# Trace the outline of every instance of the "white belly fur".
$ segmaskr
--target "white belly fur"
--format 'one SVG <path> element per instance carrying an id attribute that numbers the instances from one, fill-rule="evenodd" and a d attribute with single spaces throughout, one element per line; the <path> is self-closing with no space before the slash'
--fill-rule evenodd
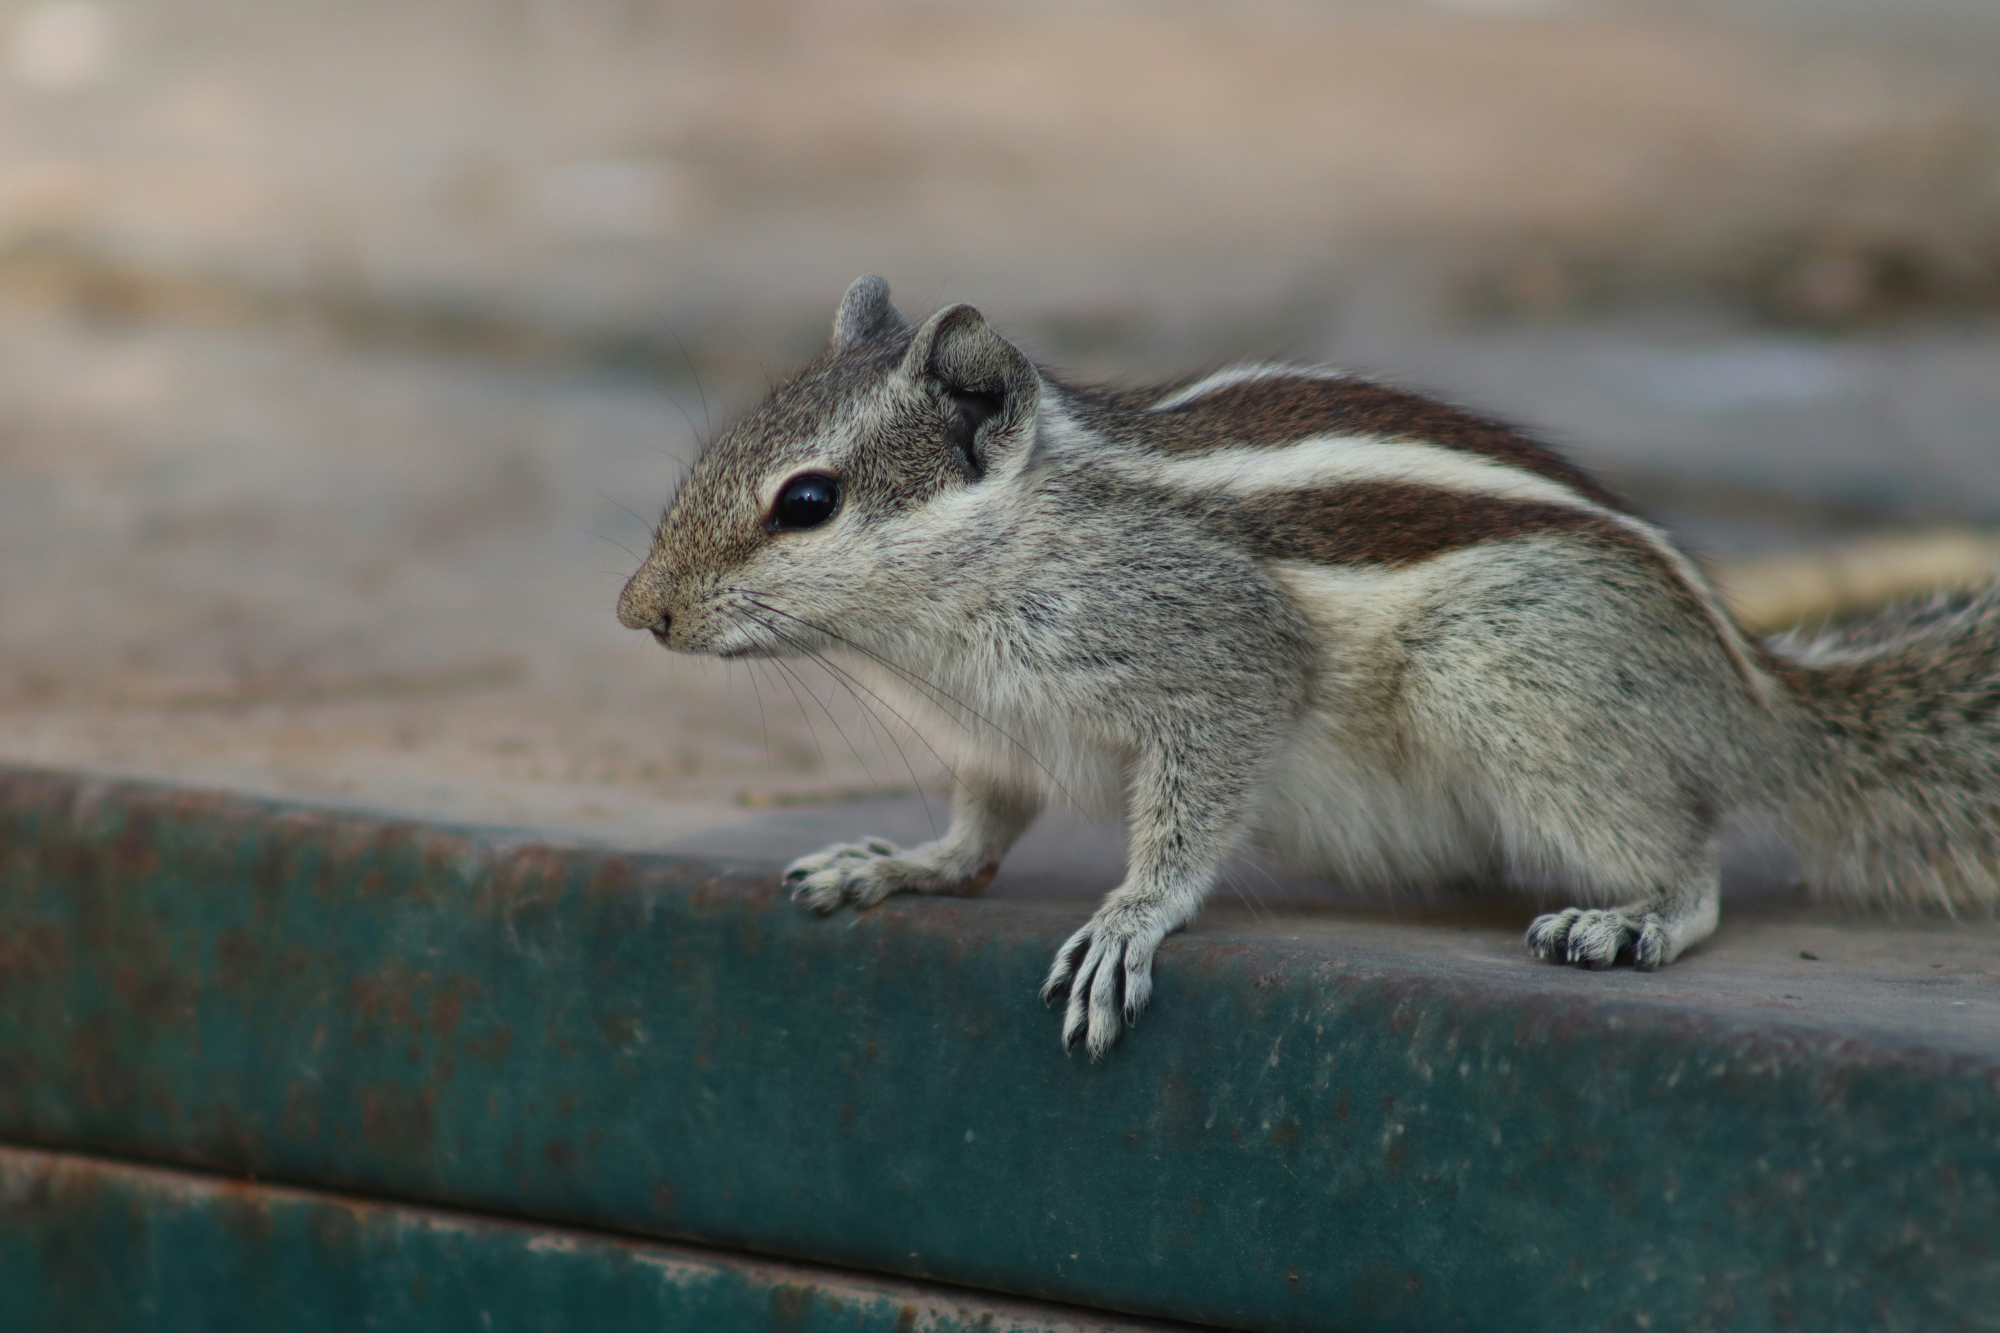
<path id="1" fill-rule="evenodd" d="M 1401 684 L 1404 651 L 1395 632 L 1413 605 L 1462 576 L 1448 556 L 1402 571 L 1358 570 L 1290 562 L 1276 567 L 1279 577 L 1323 636 L 1324 652 L 1318 688 L 1291 744 L 1281 753 L 1260 796 L 1253 833 L 1260 849 L 1295 873 L 1376 890 L 1431 890 L 1476 879 L 1491 883 L 1504 873 L 1499 825 L 1472 767 L 1445 751 L 1412 714 Z"/>

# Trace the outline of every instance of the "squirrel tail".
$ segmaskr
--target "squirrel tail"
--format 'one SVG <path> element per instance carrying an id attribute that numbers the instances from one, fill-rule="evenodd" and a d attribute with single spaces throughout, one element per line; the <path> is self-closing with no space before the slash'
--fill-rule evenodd
<path id="1" fill-rule="evenodd" d="M 1766 663 L 1783 686 L 1788 706 L 1798 710 L 1799 761 L 1774 797 L 1791 825 L 1811 883 L 1821 890 L 1848 896 L 1911 901 L 1947 910 L 2000 904 L 2000 582 L 1975 591 L 1948 595 L 1894 609 L 1878 618 L 1813 634 L 1795 632 L 1766 642 Z"/>

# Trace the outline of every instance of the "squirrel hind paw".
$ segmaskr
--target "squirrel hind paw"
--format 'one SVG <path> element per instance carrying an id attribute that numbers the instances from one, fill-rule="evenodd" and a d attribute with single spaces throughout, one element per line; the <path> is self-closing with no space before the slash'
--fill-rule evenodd
<path id="1" fill-rule="evenodd" d="M 1625 908 L 1581 909 L 1572 907 L 1537 917 L 1526 932 L 1526 944 L 1539 959 L 1560 964 L 1570 964 L 1594 970 L 1604 970 L 1621 961 L 1629 962 L 1638 970 L 1651 972 L 1672 959 L 1665 919 L 1656 912 Z"/>

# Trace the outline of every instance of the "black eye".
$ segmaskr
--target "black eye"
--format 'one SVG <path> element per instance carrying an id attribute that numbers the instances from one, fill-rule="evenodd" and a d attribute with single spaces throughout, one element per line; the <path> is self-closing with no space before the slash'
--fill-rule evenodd
<path id="1" fill-rule="evenodd" d="M 838 509 L 841 496 L 840 483 L 834 478 L 825 474 L 805 473 L 791 479 L 780 489 L 773 508 L 771 526 L 779 530 L 798 530 L 816 527 L 828 521 Z"/>

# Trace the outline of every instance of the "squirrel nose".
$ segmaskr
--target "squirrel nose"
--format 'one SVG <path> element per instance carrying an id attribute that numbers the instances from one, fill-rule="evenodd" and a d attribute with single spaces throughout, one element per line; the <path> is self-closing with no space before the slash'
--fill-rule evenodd
<path id="1" fill-rule="evenodd" d="M 670 623 L 670 618 L 666 613 L 662 612 L 655 623 L 646 627 L 658 643 L 662 646 L 668 646 Z"/>

